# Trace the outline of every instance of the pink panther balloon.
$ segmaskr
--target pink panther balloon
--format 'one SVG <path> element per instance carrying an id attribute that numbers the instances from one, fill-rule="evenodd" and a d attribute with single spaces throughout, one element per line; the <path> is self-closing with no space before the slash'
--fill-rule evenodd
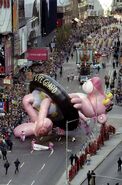
<path id="1" fill-rule="evenodd" d="M 39 92 L 38 90 L 34 90 L 33 92 L 27 95 L 23 98 L 23 105 L 25 110 L 29 116 L 31 121 L 28 123 L 24 123 L 18 126 L 14 129 L 14 133 L 16 137 L 20 137 L 21 136 L 21 132 L 24 131 L 26 136 L 27 136 L 36 135 L 34 136 L 47 135 L 52 129 L 54 124 L 52 120 L 49 115 L 54 115 L 52 116 L 59 115 L 56 117 L 60 120 L 61 115 L 60 111 L 57 111 L 57 107 L 50 97 L 43 92 Z M 89 118 L 97 118 L 98 122 L 101 123 L 105 123 L 107 120 L 106 110 L 110 107 L 112 107 L 112 105 L 111 100 L 107 101 L 107 105 L 104 105 L 103 102 L 106 98 L 106 96 L 102 87 L 102 82 L 100 78 L 98 77 L 93 77 L 85 83 L 84 83 L 82 87 L 84 91 L 87 94 L 79 93 L 75 93 L 69 94 L 69 96 L 74 107 L 78 110 L 79 116 L 79 120 L 81 120 L 85 121 Z M 65 103 L 64 105 L 64 110 L 65 108 Z"/>

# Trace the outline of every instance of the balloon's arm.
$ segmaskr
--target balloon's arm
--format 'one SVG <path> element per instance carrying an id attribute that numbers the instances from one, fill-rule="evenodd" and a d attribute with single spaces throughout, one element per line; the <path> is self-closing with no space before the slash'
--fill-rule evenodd
<path id="1" fill-rule="evenodd" d="M 48 133 L 52 128 L 53 124 L 51 120 L 47 118 L 48 112 L 49 107 L 50 107 L 52 100 L 49 98 L 45 98 L 41 103 L 39 112 L 37 122 L 36 121 L 35 135 L 44 135 Z"/>
<path id="2" fill-rule="evenodd" d="M 34 100 L 33 97 L 33 95 L 31 94 L 27 94 L 29 95 L 25 95 L 23 99 L 23 105 L 26 112 L 27 112 L 30 117 L 33 123 L 34 122 L 37 120 L 37 113 L 34 109 L 32 105 Z"/>

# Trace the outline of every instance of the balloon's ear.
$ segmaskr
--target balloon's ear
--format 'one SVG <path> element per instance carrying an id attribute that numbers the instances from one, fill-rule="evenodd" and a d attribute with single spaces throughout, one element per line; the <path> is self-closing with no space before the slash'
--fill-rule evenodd
<path id="1" fill-rule="evenodd" d="M 91 93 L 92 93 L 94 86 L 93 88 L 93 84 L 91 80 L 89 80 L 83 84 L 82 87 L 83 91 L 88 94 Z"/>

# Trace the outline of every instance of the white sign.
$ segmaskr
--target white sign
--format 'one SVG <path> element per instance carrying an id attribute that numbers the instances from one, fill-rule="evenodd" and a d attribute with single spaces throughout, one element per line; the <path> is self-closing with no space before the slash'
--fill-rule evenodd
<path id="1" fill-rule="evenodd" d="M 49 150 L 49 147 L 47 146 L 42 145 L 38 144 L 33 144 L 33 150 L 39 151 L 42 150 Z"/>
<path id="2" fill-rule="evenodd" d="M 11 7 L 11 1 L 8 2 L 10 3 L 8 7 L 5 7 L 3 4 L 1 8 L 0 6 L 0 33 L 7 33 L 12 32 L 12 19 L 11 14 L 12 16 Z"/>

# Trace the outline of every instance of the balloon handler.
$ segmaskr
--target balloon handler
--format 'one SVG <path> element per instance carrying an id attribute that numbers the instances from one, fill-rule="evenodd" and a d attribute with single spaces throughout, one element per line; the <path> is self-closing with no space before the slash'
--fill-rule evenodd
<path id="1" fill-rule="evenodd" d="M 66 130 L 66 124 L 68 124 L 68 130 L 75 130 L 82 121 L 86 122 L 87 119 L 96 117 L 99 123 L 106 123 L 107 119 L 106 113 L 112 105 L 111 99 L 106 96 L 102 88 L 102 80 L 98 77 L 94 77 L 82 85 L 85 94 L 81 93 L 73 93 L 68 95 L 62 86 L 56 81 L 50 77 L 44 74 L 37 74 L 33 77 L 33 81 L 30 82 L 30 94 L 25 95 L 23 99 L 23 105 L 25 110 L 29 116 L 31 121 L 28 123 L 24 123 L 18 126 L 14 130 L 14 134 L 17 138 L 21 136 L 22 131 L 24 131 L 26 136 L 32 136 L 30 135 L 41 136 L 48 135 L 52 130 L 53 127 L 58 127 L 62 129 Z M 103 104 L 107 98 L 107 104 Z"/>

